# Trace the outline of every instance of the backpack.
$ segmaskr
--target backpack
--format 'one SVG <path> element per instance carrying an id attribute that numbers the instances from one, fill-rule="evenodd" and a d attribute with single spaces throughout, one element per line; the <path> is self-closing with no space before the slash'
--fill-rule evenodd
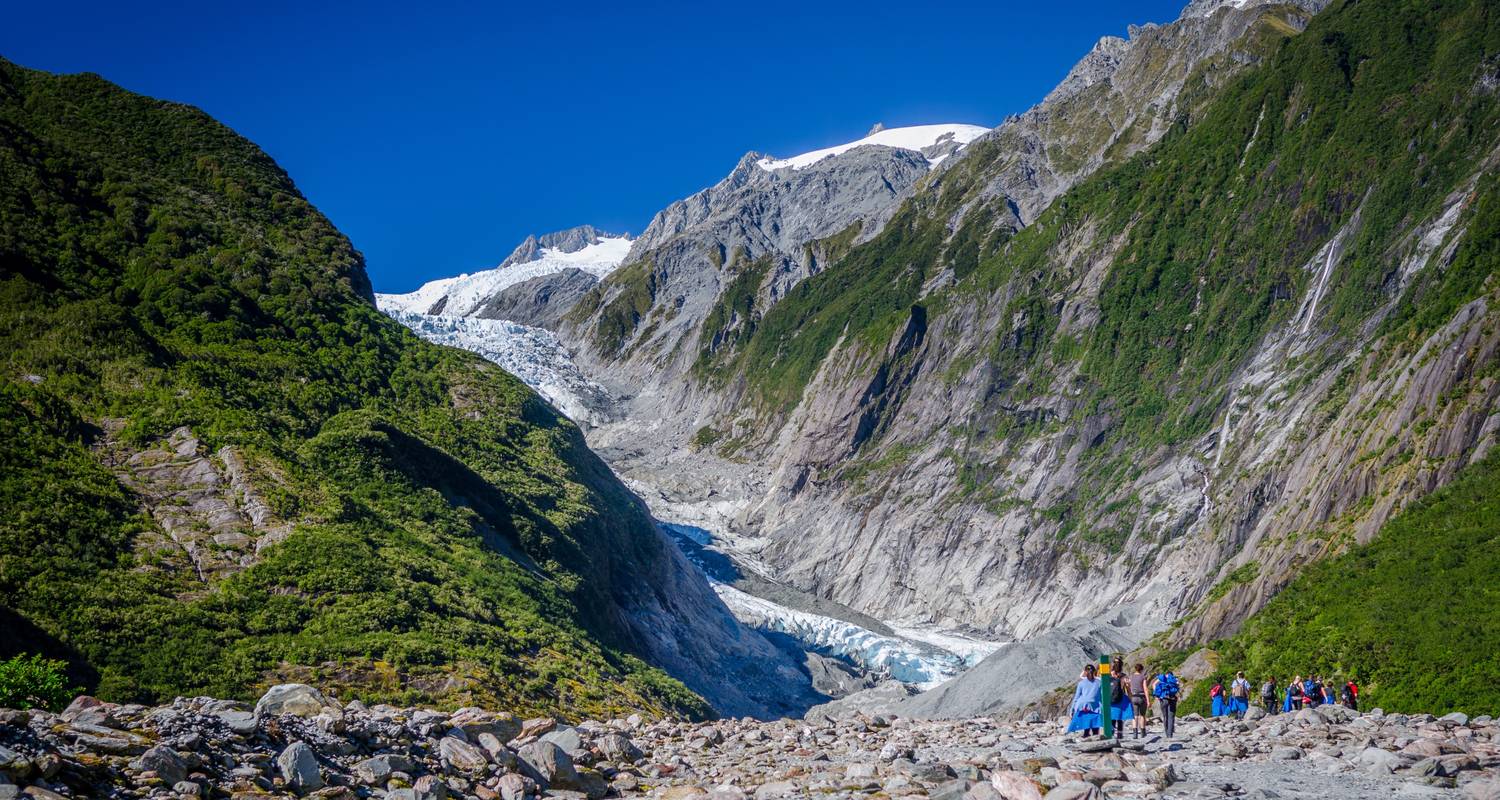
<path id="1" fill-rule="evenodd" d="M 1243 699 L 1248 699 L 1248 683 L 1237 680 L 1231 685 L 1231 693 L 1234 698 Z"/>
<path id="2" fill-rule="evenodd" d="M 1222 685 L 1220 684 L 1215 684 L 1210 691 L 1210 697 L 1218 697 L 1222 696 L 1223 692 Z"/>
<path id="3" fill-rule="evenodd" d="M 1261 688 L 1261 696 L 1264 698 L 1274 699 L 1277 693 L 1275 685 L 1270 681 L 1266 681 Z"/>
<path id="4" fill-rule="evenodd" d="M 1159 678 L 1155 691 L 1155 696 L 1159 698 L 1175 698 L 1179 692 L 1179 688 L 1178 679 L 1173 675 L 1164 675 Z"/>

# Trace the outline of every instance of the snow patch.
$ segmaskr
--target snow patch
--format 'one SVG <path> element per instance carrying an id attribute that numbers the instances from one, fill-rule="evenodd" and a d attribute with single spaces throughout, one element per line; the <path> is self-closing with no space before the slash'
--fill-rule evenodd
<path id="1" fill-rule="evenodd" d="M 766 171 L 788 168 L 799 170 L 812 165 L 826 158 L 838 155 L 860 146 L 877 145 L 917 151 L 934 146 L 946 140 L 956 141 L 962 147 L 992 129 L 980 126 L 961 124 L 936 124 L 884 129 L 858 140 L 783 159 L 764 158 L 756 162 L 757 166 Z M 933 165 L 939 162 L 946 156 L 939 156 L 932 160 Z"/>
<path id="2" fill-rule="evenodd" d="M 376 294 L 377 307 L 388 313 L 401 312 L 425 314 L 446 296 L 447 301 L 441 310 L 443 316 L 463 317 L 473 313 L 498 291 L 530 279 L 555 273 L 570 268 L 576 268 L 600 278 L 609 274 L 621 264 L 630 250 L 631 240 L 628 236 L 606 237 L 575 252 L 567 253 L 554 248 L 543 248 L 538 258 L 533 261 L 432 281 L 412 292 L 403 294 Z"/>

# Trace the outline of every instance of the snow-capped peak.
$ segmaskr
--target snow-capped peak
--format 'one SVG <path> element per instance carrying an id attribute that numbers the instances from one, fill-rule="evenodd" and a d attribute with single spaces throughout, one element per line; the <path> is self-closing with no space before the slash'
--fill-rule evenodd
<path id="1" fill-rule="evenodd" d="M 934 124 L 893 128 L 878 128 L 862 139 L 822 149 L 783 159 L 763 158 L 756 162 L 757 167 L 769 171 L 786 168 L 800 170 L 824 159 L 864 145 L 880 145 L 920 152 L 951 141 L 959 148 L 991 130 L 982 126 L 962 124 Z M 951 150 L 933 156 L 931 160 L 936 163 L 951 154 Z"/>
<path id="2" fill-rule="evenodd" d="M 460 317 L 467 316 L 477 311 L 485 302 L 503 289 L 530 279 L 574 268 L 602 278 L 620 265 L 630 250 L 631 238 L 628 234 L 619 236 L 601 235 L 592 243 L 570 253 L 555 247 L 541 247 L 535 259 L 519 263 L 507 263 L 495 268 L 428 282 L 413 292 L 402 294 L 376 294 L 377 307 L 386 312 L 405 312 Z"/>

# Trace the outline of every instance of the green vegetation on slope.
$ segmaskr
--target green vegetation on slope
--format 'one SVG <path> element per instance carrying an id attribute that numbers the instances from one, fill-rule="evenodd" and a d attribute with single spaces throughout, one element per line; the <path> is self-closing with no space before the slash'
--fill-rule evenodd
<path id="1" fill-rule="evenodd" d="M 977 208 L 950 238 L 943 225 L 984 183 L 985 165 L 1001 156 L 993 142 L 981 142 L 934 187 L 909 201 L 881 234 L 828 270 L 799 284 L 762 319 L 741 366 L 770 409 L 792 404 L 840 336 L 882 346 L 931 277 L 948 268 L 962 279 L 950 293 L 927 299 L 933 305 L 974 302 L 973 293 L 1008 292 L 1008 311 L 1024 321 L 1023 331 L 1005 329 L 984 355 L 1016 371 L 1050 366 L 1038 360 L 1058 323 L 1052 299 L 1078 277 L 1057 267 L 1058 243 L 1091 228 L 1095 244 L 1126 236 L 1099 297 L 1101 320 L 1072 355 L 1082 360 L 1091 402 L 1079 406 L 1080 415 L 1108 408 L 1120 417 L 1119 432 L 1142 440 L 1179 441 L 1207 430 L 1217 408 L 1214 391 L 1273 322 L 1288 319 L 1309 279 L 1302 262 L 1362 205 L 1362 223 L 1330 285 L 1317 326 L 1335 332 L 1354 328 L 1388 297 L 1399 229 L 1430 216 L 1446 193 L 1472 172 L 1495 138 L 1496 101 L 1479 83 L 1500 45 L 1500 28 L 1492 5 L 1474 0 L 1413 4 L 1395 0 L 1334 4 L 1302 34 L 1285 40 L 1264 64 L 1247 72 L 1147 152 L 1082 183 L 1014 238 L 989 234 L 993 209 Z M 1412 305 L 1437 310 L 1402 318 L 1429 326 L 1442 318 L 1442 308 L 1473 296 L 1494 259 L 1461 255 L 1472 268 L 1424 273 L 1411 293 Z M 1487 253 L 1494 242 L 1471 235 L 1463 249 Z"/>
<path id="2" fill-rule="evenodd" d="M 1274 675 L 1282 687 L 1296 674 L 1355 680 L 1361 687 L 1361 706 L 1406 712 L 1493 714 L 1500 709 L 1500 613 L 1500 582 L 1500 456 L 1493 455 L 1465 470 L 1454 483 L 1414 504 L 1392 519 L 1369 544 L 1311 565 L 1229 639 L 1209 645 L 1218 653 L 1219 674 L 1200 681 L 1183 710 L 1208 711 L 1208 689 L 1217 677 L 1227 682 L 1235 670 L 1244 670 L 1257 686 L 1268 675 Z"/>
<path id="3" fill-rule="evenodd" d="M 27 640 L 3 643 L 63 655 L 106 699 L 154 701 L 180 693 L 246 697 L 277 676 L 312 677 L 368 699 L 489 704 L 528 713 L 606 714 L 631 709 L 705 714 L 702 699 L 628 653 L 635 642 L 619 611 L 664 556 L 642 509 L 585 447 L 577 430 L 510 375 L 474 356 L 426 344 L 373 308 L 360 256 L 264 153 L 197 110 L 132 95 L 94 76 L 52 76 L 0 62 L 0 460 L 0 620 L 28 629 Z M 241 571 L 209 582 L 144 542 L 162 538 L 143 498 L 126 487 L 105 453 L 149 449 L 178 426 L 188 426 L 210 454 L 230 445 L 243 453 L 276 516 L 295 524 L 293 533 Z"/>

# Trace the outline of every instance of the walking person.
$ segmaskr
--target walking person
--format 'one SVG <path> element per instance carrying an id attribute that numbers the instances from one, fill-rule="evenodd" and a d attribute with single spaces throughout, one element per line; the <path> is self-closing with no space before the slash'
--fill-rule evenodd
<path id="1" fill-rule="evenodd" d="M 1101 706 L 1101 687 L 1097 672 L 1097 667 L 1093 664 L 1086 665 L 1075 689 L 1075 693 L 1071 706 L 1071 720 L 1067 730 L 1070 732 L 1083 731 L 1083 738 L 1087 739 L 1100 732 L 1102 727 Z"/>
<path id="2" fill-rule="evenodd" d="M 1343 704 L 1352 710 L 1358 710 L 1358 685 L 1351 679 L 1344 684 L 1343 691 Z"/>
<path id="3" fill-rule="evenodd" d="M 1169 668 L 1157 679 L 1154 691 L 1163 720 L 1165 736 L 1168 740 L 1172 740 L 1175 730 L 1175 723 L 1177 703 L 1180 691 L 1180 686 L 1177 678 Z"/>
<path id="4" fill-rule="evenodd" d="M 1229 691 L 1229 701 L 1228 710 L 1231 717 L 1235 719 L 1243 719 L 1248 709 L 1251 686 L 1243 671 L 1239 671 L 1231 684 Z"/>
<path id="5" fill-rule="evenodd" d="M 1315 708 L 1319 703 L 1321 696 L 1321 688 L 1314 676 L 1310 674 L 1302 681 L 1302 708 Z"/>
<path id="6" fill-rule="evenodd" d="M 1114 738 L 1118 740 L 1123 738 L 1125 722 L 1134 718 L 1133 706 L 1126 690 L 1127 679 L 1123 657 L 1116 656 L 1113 660 L 1111 670 L 1114 677 L 1114 683 L 1111 695 L 1111 716 Z"/>
<path id="7" fill-rule="evenodd" d="M 1280 707 L 1278 687 L 1274 676 L 1268 676 L 1261 686 L 1261 702 L 1268 715 L 1273 715 L 1277 714 Z"/>
<path id="8" fill-rule="evenodd" d="M 1149 704 L 1150 678 L 1144 672 L 1143 664 L 1137 663 L 1125 682 L 1127 691 L 1132 707 L 1134 723 L 1133 728 L 1133 738 L 1144 738 L 1147 733 L 1149 710 Z"/>
<path id="9" fill-rule="evenodd" d="M 1290 713 L 1300 709 L 1301 677 L 1296 675 L 1286 688 L 1285 693 L 1285 700 L 1283 708 L 1283 712 Z"/>
<path id="10" fill-rule="evenodd" d="M 1216 681 L 1210 690 L 1210 695 L 1212 703 L 1211 712 L 1211 717 L 1219 717 L 1224 715 L 1225 711 L 1225 706 L 1224 689 L 1221 681 Z"/>

